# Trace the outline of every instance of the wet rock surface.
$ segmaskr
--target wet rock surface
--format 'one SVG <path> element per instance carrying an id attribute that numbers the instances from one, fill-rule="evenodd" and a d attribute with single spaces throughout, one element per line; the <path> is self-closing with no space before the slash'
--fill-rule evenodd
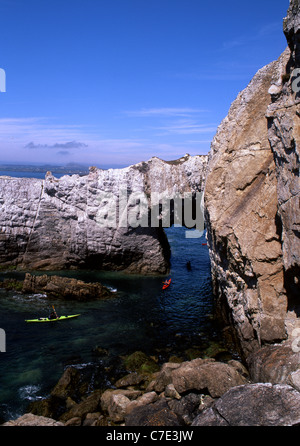
<path id="1" fill-rule="evenodd" d="M 285 372 L 285 379 L 279 374 L 272 375 L 273 381 L 269 383 L 263 358 L 269 353 L 263 348 L 252 361 L 256 363 L 254 370 L 254 380 L 247 369 L 240 361 L 219 362 L 212 358 L 197 358 L 193 360 L 174 363 L 168 362 L 159 366 L 157 371 L 138 372 L 134 371 L 128 373 L 125 366 L 126 358 L 141 357 L 141 351 L 121 359 L 117 367 L 107 375 L 108 368 L 100 362 L 96 373 L 96 365 L 67 367 L 48 397 L 29 404 L 27 416 L 4 424 L 7 425 L 24 424 L 29 425 L 44 425 L 41 423 L 53 423 L 50 425 L 85 426 L 199 426 L 209 425 L 240 426 L 244 425 L 255 426 L 294 426 L 300 423 L 299 364 L 289 368 L 289 373 Z M 293 353 L 288 357 L 285 346 L 281 346 L 280 354 L 285 355 L 285 360 L 288 365 L 294 361 Z M 274 368 L 279 361 L 275 354 L 272 365 L 267 364 L 267 370 Z M 265 376 L 266 382 L 254 382 L 257 377 Z M 151 359 L 143 353 L 143 358 L 146 363 Z"/>

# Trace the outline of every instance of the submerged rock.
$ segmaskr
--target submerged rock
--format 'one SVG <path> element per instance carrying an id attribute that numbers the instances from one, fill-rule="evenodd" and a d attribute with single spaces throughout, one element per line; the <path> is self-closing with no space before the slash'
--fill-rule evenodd
<path id="1" fill-rule="evenodd" d="M 80 370 L 75 367 L 67 367 L 63 374 L 51 392 L 51 397 L 57 397 L 61 399 L 65 399 L 69 397 L 73 399 L 78 398 L 80 383 L 81 385 L 82 378 Z"/>
<path id="2" fill-rule="evenodd" d="M 0 281 L 0 288 L 4 288 L 8 290 L 20 291 L 21 292 L 23 288 L 23 281 L 12 279 L 5 279 L 2 281 Z"/>
<path id="3" fill-rule="evenodd" d="M 89 413 L 93 413 L 97 412 L 100 408 L 100 404 L 102 391 L 96 390 L 87 397 L 77 404 L 73 404 L 69 411 L 65 412 L 64 414 L 59 417 L 60 421 L 65 422 L 74 418 L 81 420 L 85 419 L 86 415 Z"/>
<path id="4" fill-rule="evenodd" d="M 159 367 L 157 363 L 151 357 L 147 356 L 144 352 L 140 351 L 136 351 L 128 356 L 124 359 L 124 365 L 127 370 L 134 372 L 138 372 L 142 374 L 153 373 L 159 370 Z"/>

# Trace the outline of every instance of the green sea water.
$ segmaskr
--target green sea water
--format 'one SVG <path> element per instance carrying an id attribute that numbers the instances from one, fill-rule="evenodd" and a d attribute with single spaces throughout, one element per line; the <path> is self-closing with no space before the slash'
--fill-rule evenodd
<path id="1" fill-rule="evenodd" d="M 205 238 L 186 238 L 186 229 L 173 227 L 166 230 L 171 248 L 171 273 L 172 283 L 168 289 L 162 290 L 163 277 L 143 277 L 113 272 L 79 271 L 53 273 L 90 281 L 99 281 L 115 292 L 111 299 L 86 302 L 50 300 L 44 295 L 39 294 L 25 295 L 19 292 L 0 289 L 0 327 L 6 331 L 6 353 L 0 353 L 0 419 L 7 420 L 23 414 L 29 402 L 46 396 L 62 374 L 66 366 L 75 363 L 77 367 L 99 362 L 92 351 L 98 346 L 107 350 L 110 358 L 140 350 L 148 354 L 179 355 L 185 350 L 194 346 L 204 350 L 213 342 L 220 339 L 220 335 L 212 317 L 213 301 L 209 256 Z M 27 324 L 24 320 L 47 316 L 53 304 L 59 315 L 75 314 L 80 313 L 79 318 L 62 322 L 38 324 Z M 21 273 L 2 273 L 0 279 L 10 277 L 23 278 Z M 186 265 L 189 260 L 192 268 L 188 270 Z"/>

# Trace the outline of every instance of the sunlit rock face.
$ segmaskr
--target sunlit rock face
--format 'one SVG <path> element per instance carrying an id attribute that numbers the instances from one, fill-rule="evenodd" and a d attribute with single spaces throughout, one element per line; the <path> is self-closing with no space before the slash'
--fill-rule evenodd
<path id="1" fill-rule="evenodd" d="M 295 302 L 296 295 L 300 296 L 299 287 L 299 257 L 300 253 L 299 238 L 299 136 L 299 94 L 292 90 L 292 72 L 294 67 L 299 66 L 299 1 L 291 1 L 291 5 L 284 23 L 284 30 L 290 47 L 275 61 L 258 71 L 246 89 L 240 93 L 232 105 L 227 116 L 220 125 L 211 146 L 205 190 L 205 206 L 214 289 L 228 324 L 233 326 L 241 350 L 246 356 L 259 348 L 262 344 L 275 342 L 285 339 L 299 323 L 299 301 Z"/>
<path id="2" fill-rule="evenodd" d="M 178 160 L 166 162 L 157 158 L 121 169 L 102 170 L 92 167 L 88 176 L 75 175 L 62 177 L 58 179 L 48 173 L 45 180 L 4 177 L 0 177 L 0 265 L 15 265 L 22 269 L 43 270 L 52 270 L 82 268 L 121 270 L 134 273 L 149 274 L 165 274 L 169 268 L 170 248 L 163 229 L 157 224 L 152 225 L 147 213 L 143 225 L 139 219 L 144 202 L 151 208 L 151 196 L 160 193 L 170 199 L 177 193 L 195 193 L 203 190 L 207 156 L 186 156 Z"/>

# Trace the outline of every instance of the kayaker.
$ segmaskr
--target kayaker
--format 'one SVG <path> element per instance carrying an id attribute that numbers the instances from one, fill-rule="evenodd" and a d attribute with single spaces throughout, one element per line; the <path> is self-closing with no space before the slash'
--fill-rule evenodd
<path id="1" fill-rule="evenodd" d="M 58 319 L 58 316 L 53 306 L 53 312 L 52 310 L 49 316 L 49 319 Z"/>

